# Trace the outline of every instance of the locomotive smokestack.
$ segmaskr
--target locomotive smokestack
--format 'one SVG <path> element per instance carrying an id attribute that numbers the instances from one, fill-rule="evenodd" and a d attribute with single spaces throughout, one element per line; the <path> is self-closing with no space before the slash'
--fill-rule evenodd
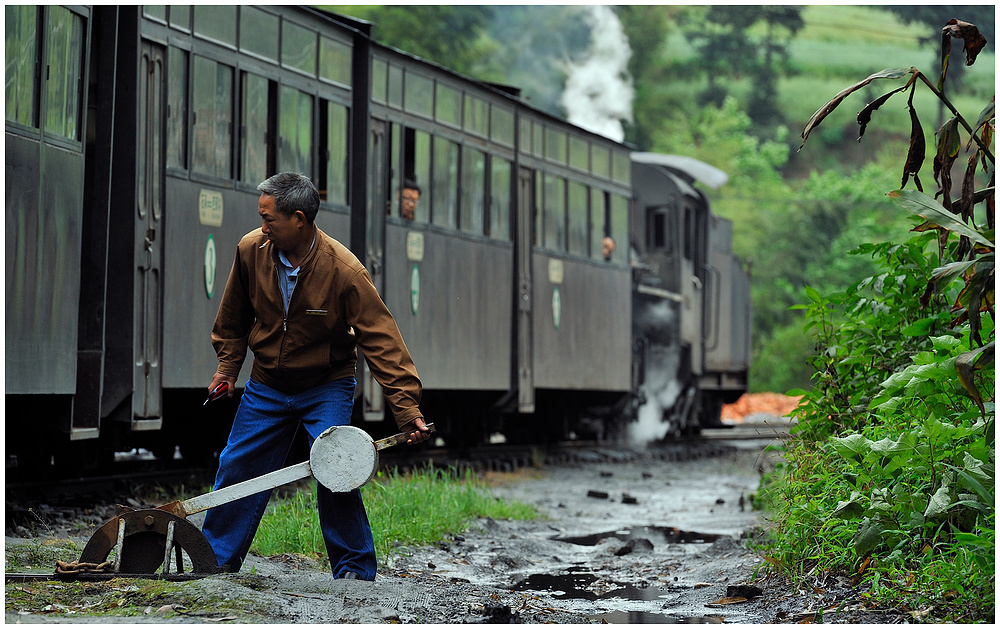
<path id="1" fill-rule="evenodd" d="M 631 50 L 620 21 L 608 6 L 590 6 L 587 20 L 591 26 L 591 43 L 583 60 L 577 63 L 571 62 L 566 66 L 567 80 L 560 102 L 565 109 L 570 122 L 616 141 L 624 140 L 622 121 L 632 122 L 633 83 L 627 68 Z"/>

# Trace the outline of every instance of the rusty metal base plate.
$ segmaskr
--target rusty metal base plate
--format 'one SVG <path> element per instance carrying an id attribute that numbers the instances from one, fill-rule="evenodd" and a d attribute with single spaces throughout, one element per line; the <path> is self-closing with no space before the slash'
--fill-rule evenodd
<path id="1" fill-rule="evenodd" d="M 82 552 L 79 563 L 99 564 L 107 561 L 110 554 L 115 550 L 117 557 L 115 561 L 117 568 L 109 573 L 119 576 L 127 574 L 138 575 L 153 575 L 170 557 L 167 553 L 167 543 L 169 539 L 178 559 L 176 574 L 184 574 L 180 565 L 181 549 L 189 555 L 193 574 L 216 574 L 223 571 L 218 565 L 214 551 L 200 530 L 185 519 L 159 509 L 142 509 L 122 512 L 101 526 L 90 539 Z M 81 573 L 70 576 L 101 575 L 106 573 Z M 165 578 L 174 573 L 161 571 Z"/>

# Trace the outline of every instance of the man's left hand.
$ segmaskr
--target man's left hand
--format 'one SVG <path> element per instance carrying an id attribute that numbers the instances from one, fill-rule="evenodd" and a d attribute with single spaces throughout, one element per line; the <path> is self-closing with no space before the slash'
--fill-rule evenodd
<path id="1" fill-rule="evenodd" d="M 411 445 L 423 442 L 430 438 L 430 432 L 422 417 L 418 417 L 407 424 L 404 431 L 409 433 L 407 444 Z"/>

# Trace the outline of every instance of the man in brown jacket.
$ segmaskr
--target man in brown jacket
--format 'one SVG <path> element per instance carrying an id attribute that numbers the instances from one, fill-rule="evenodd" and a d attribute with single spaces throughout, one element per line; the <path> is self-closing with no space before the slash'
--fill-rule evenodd
<path id="1" fill-rule="evenodd" d="M 319 194 L 309 178 L 293 173 L 278 173 L 260 184 L 259 212 L 263 225 L 241 239 L 211 336 L 220 363 L 209 389 L 226 382 L 231 396 L 249 347 L 255 357 L 226 448 L 221 452 L 215 490 L 258 476 L 282 467 L 298 425 L 305 427 L 310 443 L 330 426 L 350 424 L 355 388 L 356 346 L 360 346 L 393 411 L 398 426 L 411 431 L 408 443 L 421 443 L 430 435 L 418 406 L 422 389 L 416 370 L 395 323 L 362 264 L 347 248 L 314 225 L 319 206 Z M 336 494 L 318 484 L 319 518 L 334 577 L 375 580 L 376 564 L 372 535 L 359 490 Z M 239 571 L 272 492 L 264 492 L 208 510 L 202 529 L 223 568 Z"/>

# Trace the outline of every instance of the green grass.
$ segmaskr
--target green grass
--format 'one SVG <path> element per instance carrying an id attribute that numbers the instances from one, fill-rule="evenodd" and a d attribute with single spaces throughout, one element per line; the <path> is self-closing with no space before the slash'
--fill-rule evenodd
<path id="1" fill-rule="evenodd" d="M 460 473 L 427 468 L 413 473 L 379 473 L 374 480 L 361 489 L 373 535 L 377 556 L 383 561 L 400 546 L 413 546 L 430 544 L 467 529 L 473 519 L 483 517 L 498 519 L 534 519 L 540 517 L 535 507 L 521 503 L 504 501 L 493 495 L 487 482 L 471 472 Z M 251 550 L 265 556 L 287 553 L 298 553 L 324 559 L 326 554 L 319 523 L 314 490 L 301 490 L 283 499 L 273 500 L 261 522 Z"/>

